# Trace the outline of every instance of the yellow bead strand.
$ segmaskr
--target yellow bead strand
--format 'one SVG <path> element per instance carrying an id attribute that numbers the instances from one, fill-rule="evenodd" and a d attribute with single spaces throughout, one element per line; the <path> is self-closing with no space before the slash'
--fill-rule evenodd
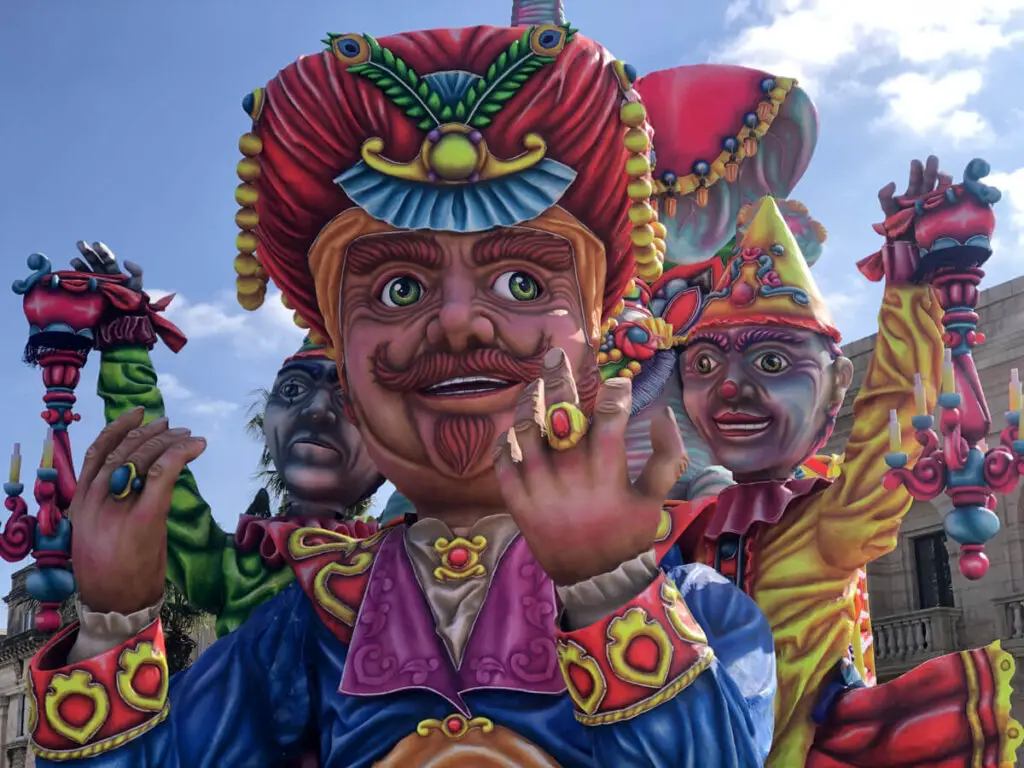
<path id="1" fill-rule="evenodd" d="M 236 273 L 236 296 L 240 306 L 249 311 L 254 311 L 263 305 L 269 277 L 260 264 L 256 255 L 259 240 L 254 232 L 259 222 L 256 206 L 259 200 L 258 190 L 253 183 L 261 176 L 261 166 L 257 158 L 263 148 L 262 140 L 254 133 L 248 132 L 239 139 L 239 150 L 244 156 L 235 169 L 241 182 L 235 189 L 235 200 L 241 208 L 235 213 L 235 225 L 242 231 L 235 237 L 238 254 L 233 261 Z"/>

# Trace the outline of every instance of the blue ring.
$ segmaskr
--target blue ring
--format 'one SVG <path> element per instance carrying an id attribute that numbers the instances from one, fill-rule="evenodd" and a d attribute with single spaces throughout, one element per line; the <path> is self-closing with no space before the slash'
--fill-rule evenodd
<path id="1" fill-rule="evenodd" d="M 125 500 L 130 494 L 140 492 L 144 484 L 144 479 L 138 475 L 137 467 L 131 462 L 127 462 L 114 470 L 111 475 L 109 483 L 110 493 L 115 500 Z"/>

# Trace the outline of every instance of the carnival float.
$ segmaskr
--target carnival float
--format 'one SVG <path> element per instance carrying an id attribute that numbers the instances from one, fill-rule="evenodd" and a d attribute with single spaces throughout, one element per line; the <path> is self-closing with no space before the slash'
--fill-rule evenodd
<path id="1" fill-rule="evenodd" d="M 819 129 L 813 104 L 794 80 L 742 67 L 699 65 L 640 75 L 625 62 L 614 62 L 629 183 L 628 246 L 635 268 L 605 300 L 595 350 L 602 380 L 630 379 L 633 395 L 625 452 L 634 481 L 651 457 L 652 421 L 659 407 L 671 407 L 691 458 L 663 510 L 653 549 L 662 564 L 705 562 L 754 599 L 769 618 L 780 662 L 774 741 L 768 766 L 909 766 L 921 754 L 933 765 L 1009 765 L 1024 735 L 1009 713 L 1008 686 L 1014 662 L 995 646 L 933 661 L 892 683 L 875 687 L 864 567 L 893 546 L 910 501 L 949 495 L 954 505 L 943 522 L 947 534 L 960 545 L 960 570 L 967 579 L 982 579 L 989 568 L 983 545 L 997 534 L 996 497 L 1013 491 L 1024 471 L 1021 381 L 1010 382 L 1011 405 L 998 447 L 984 445 L 992 423 L 971 351 L 984 340 L 976 310 L 983 265 L 990 256 L 997 191 L 983 184 L 989 165 L 972 160 L 959 183 L 935 174 L 899 197 L 876 230 L 887 242 L 859 265 L 865 277 L 913 299 L 901 309 L 884 299 L 880 319 L 881 349 L 855 404 L 856 434 L 845 457 L 819 456 L 846 391 L 839 336 L 809 270 L 820 254 L 825 231 L 790 194 L 810 163 Z M 58 606 L 75 592 L 68 511 L 75 494 L 75 467 L 68 435 L 83 365 L 97 349 L 136 390 L 102 389 L 110 420 L 140 404 L 148 421 L 164 414 L 148 352 L 159 342 L 178 353 L 185 338 L 163 315 L 169 300 L 153 301 L 130 275 L 78 266 L 56 272 L 47 256 L 32 254 L 27 278 L 14 282 L 30 327 L 25 359 L 41 368 L 46 436 L 34 486 L 35 515 L 23 497 L 21 448 L 13 450 L 0 555 L 11 562 L 33 556 L 36 566 L 27 588 L 42 605 L 36 627 L 47 633 L 59 630 Z M 465 100 L 496 77 L 444 71 L 420 78 L 405 61 L 366 35 L 329 35 L 327 52 L 390 99 L 388 120 L 422 119 L 424 171 L 386 158 L 380 138 L 363 144 L 360 162 L 330 186 L 318 181 L 296 186 L 297 203 L 324 213 L 351 199 L 379 220 L 410 230 L 420 210 L 394 208 L 385 192 L 443 183 L 473 185 L 493 155 L 481 153 L 468 170 L 441 162 L 442 144 L 489 152 L 481 134 L 492 120 L 464 118 Z M 298 520 L 242 521 L 233 538 L 216 529 L 207 505 L 171 509 L 168 576 L 199 604 L 221 615 L 223 633 L 243 627 L 249 616 L 292 584 L 293 537 L 319 531 L 307 557 L 379 546 L 391 529 L 416 522 L 412 511 L 385 528 L 307 515 Z M 703 410 L 741 396 L 740 384 L 728 377 L 701 396 L 699 346 L 720 347 L 724 366 L 731 344 L 799 345 L 804 332 L 821 337 L 839 384 L 813 414 L 823 425 L 762 502 L 766 474 L 711 437 Z M 236 285 L 241 306 L 258 310 L 273 278 L 310 337 L 298 357 L 315 357 L 330 369 L 336 344 L 294 265 L 264 256 L 266 171 L 285 161 L 282 140 L 261 123 L 270 96 L 260 87 L 242 101 L 253 128 L 239 141 Z M 495 116 L 533 74 L 556 60 L 535 52 L 550 35 L 559 53 L 573 38 L 559 2 L 514 2 L 513 26 L 527 28 L 503 55 L 528 67 L 487 115 Z M 596 694 L 612 673 L 586 660 L 601 653 L 571 632 L 559 632 L 559 659 L 580 721 L 592 725 L 614 714 Z M 559 176 L 539 144 L 527 136 L 522 143 L 534 157 L 503 169 L 510 209 L 525 204 L 510 180 L 535 168 Z M 495 728 L 459 714 L 416 728 L 422 739 L 436 732 L 454 740 Z M 479 563 L 483 545 L 457 539 L 445 550 L 443 566 L 456 574 Z M 424 83 L 439 103 L 424 111 L 390 91 L 403 76 L 414 92 Z M 144 482 L 127 466 L 111 481 L 114 497 L 129 498 Z M 55 761 L 72 752 L 49 731 L 39 754 Z M 335 635 L 347 644 L 353 637 L 355 613 Z M 895 317 L 914 329 L 912 339 L 895 337 Z M 494 136 L 492 151 L 511 158 L 504 141 Z M 201 501 L 189 472 L 178 481 Z M 814 557 L 815 575 L 794 589 Z M 782 518 L 791 503 L 807 514 Z M 754 518 L 737 523 L 743 502 Z M 228 547 L 238 550 L 230 566 L 222 560 Z M 572 179 L 551 182 L 566 195 Z M 566 434 L 578 428 L 567 410 Z M 536 174 L 527 181 L 550 193 Z"/>

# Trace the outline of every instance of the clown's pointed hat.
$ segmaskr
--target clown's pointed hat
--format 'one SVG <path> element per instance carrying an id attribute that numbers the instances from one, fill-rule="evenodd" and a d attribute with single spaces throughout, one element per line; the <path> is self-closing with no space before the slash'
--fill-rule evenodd
<path id="1" fill-rule="evenodd" d="M 300 359 L 329 359 L 325 345 L 315 340 L 308 333 L 298 350 L 284 361 L 284 365 Z"/>
<path id="2" fill-rule="evenodd" d="M 766 196 L 762 201 L 739 246 L 731 258 L 714 292 L 710 295 L 700 318 L 691 333 L 717 327 L 747 325 L 782 326 L 823 333 L 839 343 L 841 336 L 796 241 L 774 199 Z"/>

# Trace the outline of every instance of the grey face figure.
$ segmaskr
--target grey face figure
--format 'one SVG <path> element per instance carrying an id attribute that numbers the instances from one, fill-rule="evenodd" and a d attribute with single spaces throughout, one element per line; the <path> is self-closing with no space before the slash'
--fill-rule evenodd
<path id="1" fill-rule="evenodd" d="M 357 429 L 343 415 L 344 396 L 339 386 L 337 370 L 333 361 L 319 358 L 301 358 L 288 361 L 278 373 L 264 414 L 264 433 L 267 447 L 275 467 L 280 474 L 288 494 L 289 514 L 336 516 L 374 491 L 383 479 L 367 455 Z"/>

